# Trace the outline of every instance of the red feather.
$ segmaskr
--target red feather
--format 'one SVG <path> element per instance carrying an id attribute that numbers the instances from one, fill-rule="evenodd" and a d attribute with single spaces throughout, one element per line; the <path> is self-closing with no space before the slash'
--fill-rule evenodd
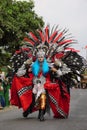
<path id="1" fill-rule="evenodd" d="M 39 30 L 37 30 L 40 35 L 42 42 L 45 42 L 45 39 L 43 33 Z"/>
<path id="2" fill-rule="evenodd" d="M 67 48 L 64 50 L 75 52 L 80 52 L 80 50 L 77 50 L 73 48 Z"/>
<path id="3" fill-rule="evenodd" d="M 49 33 L 49 30 L 48 25 L 45 29 L 45 35 L 46 33 L 45 40 L 46 41 L 48 42 Z"/>
<path id="4" fill-rule="evenodd" d="M 38 39 L 32 32 L 29 32 L 29 34 L 37 43 Z"/>
<path id="5" fill-rule="evenodd" d="M 55 31 L 50 37 L 48 41 L 49 44 L 57 34 L 57 31 Z"/>
<path id="6" fill-rule="evenodd" d="M 19 54 L 21 51 L 22 50 L 17 50 L 16 49 L 15 54 Z"/>
<path id="7" fill-rule="evenodd" d="M 64 55 L 64 53 L 58 53 L 60 54 L 56 54 L 55 57 L 55 58 L 59 59 L 63 57 Z"/>
<path id="8" fill-rule="evenodd" d="M 56 42 L 62 37 L 63 33 L 62 31 L 53 41 L 54 44 Z"/>
<path id="9" fill-rule="evenodd" d="M 74 40 L 65 40 L 61 42 L 57 45 L 67 44 L 65 43 L 70 43 Z"/>
<path id="10" fill-rule="evenodd" d="M 26 41 L 33 45 L 34 45 L 34 42 L 26 37 L 25 39 L 24 37 L 24 41 Z"/>

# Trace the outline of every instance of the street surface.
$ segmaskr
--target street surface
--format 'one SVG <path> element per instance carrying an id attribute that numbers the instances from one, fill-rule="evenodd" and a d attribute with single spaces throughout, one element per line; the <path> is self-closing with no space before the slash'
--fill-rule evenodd
<path id="1" fill-rule="evenodd" d="M 22 109 L 19 109 L 15 107 L 11 107 L 3 110 L 0 110 L 0 130 L 87 130 L 87 89 L 71 89 L 71 97 L 70 110 L 70 114 L 68 118 L 69 119 L 54 119 L 51 113 L 51 116 L 45 115 L 45 119 L 47 119 L 43 122 L 41 122 L 37 119 L 38 113 L 39 112 L 36 112 L 32 114 L 29 115 L 27 119 L 23 118 L 22 115 Z"/>

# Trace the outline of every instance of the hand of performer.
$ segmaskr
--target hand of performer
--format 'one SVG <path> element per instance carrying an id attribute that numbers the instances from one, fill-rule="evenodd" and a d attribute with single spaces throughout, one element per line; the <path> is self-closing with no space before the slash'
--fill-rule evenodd
<path id="1" fill-rule="evenodd" d="M 31 72 L 32 70 L 32 68 L 30 68 L 29 67 L 28 72 Z"/>
<path id="2" fill-rule="evenodd" d="M 50 69 L 54 72 L 57 72 L 57 69 L 53 67 Z"/>

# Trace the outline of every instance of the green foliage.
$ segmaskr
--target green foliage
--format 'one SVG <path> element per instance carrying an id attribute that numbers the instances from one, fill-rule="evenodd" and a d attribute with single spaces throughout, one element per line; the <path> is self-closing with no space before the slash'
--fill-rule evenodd
<path id="1" fill-rule="evenodd" d="M 86 74 L 87 76 L 87 68 L 84 68 L 83 72 L 81 73 L 85 75 Z"/>
<path id="2" fill-rule="evenodd" d="M 7 52 L 13 53 L 15 49 L 19 46 L 25 35 L 25 32 L 33 31 L 36 30 L 36 29 L 44 26 L 44 23 L 42 17 L 40 17 L 37 15 L 33 9 L 34 7 L 34 2 L 31 0 L 28 1 L 30 2 L 24 1 L 7 0 L 1 0 L 0 3 L 0 46 L 3 46 L 7 53 L 9 53 Z M 0 57 L 1 59 L 1 55 Z"/>

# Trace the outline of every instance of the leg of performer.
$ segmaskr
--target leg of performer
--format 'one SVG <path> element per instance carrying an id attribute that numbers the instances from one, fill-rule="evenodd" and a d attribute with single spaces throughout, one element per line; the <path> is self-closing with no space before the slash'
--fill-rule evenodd
<path id="1" fill-rule="evenodd" d="M 46 94 L 42 93 L 44 94 L 41 94 L 39 101 L 40 101 L 40 107 L 39 112 L 38 119 L 40 119 L 40 121 L 44 121 L 44 117 L 46 105 Z"/>

